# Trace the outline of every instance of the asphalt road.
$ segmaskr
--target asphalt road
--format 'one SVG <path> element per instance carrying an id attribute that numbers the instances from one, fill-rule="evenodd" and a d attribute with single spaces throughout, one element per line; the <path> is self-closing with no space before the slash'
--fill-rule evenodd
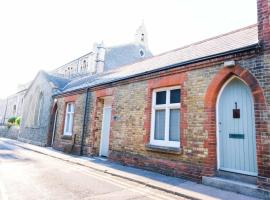
<path id="1" fill-rule="evenodd" d="M 90 169 L 89 168 L 73 164 L 31 151 L 23 149 L 19 147 L 8 144 L 0 140 L 0 200 L 65 200 L 74 199 L 78 200 L 99 199 L 121 200 L 134 199 L 141 199 L 145 200 L 156 199 L 185 199 L 146 186 Z"/>

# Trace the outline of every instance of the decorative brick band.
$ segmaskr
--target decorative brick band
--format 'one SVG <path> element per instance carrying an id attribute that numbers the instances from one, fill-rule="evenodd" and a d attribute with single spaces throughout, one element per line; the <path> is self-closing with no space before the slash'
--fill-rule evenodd
<path id="1" fill-rule="evenodd" d="M 112 98 L 112 111 L 111 116 L 114 116 L 115 113 L 114 108 L 114 96 L 115 88 L 104 88 L 106 89 L 97 90 L 94 92 L 93 93 L 94 98 L 94 102 L 92 102 L 94 106 L 93 114 L 94 115 L 90 116 L 92 120 L 91 119 L 90 132 L 90 142 L 91 150 L 90 148 L 91 155 L 98 155 L 100 142 L 101 129 L 103 109 L 104 103 L 103 98 L 106 97 L 111 96 Z M 110 129 L 110 136 L 109 140 L 111 141 L 112 135 Z M 111 120 L 110 128 L 113 124 L 113 120 Z M 108 143 L 111 144 L 111 142 Z"/>
<path id="2" fill-rule="evenodd" d="M 147 91 L 147 95 L 146 99 L 147 105 L 145 108 L 144 116 L 145 114 L 145 120 L 144 127 L 146 131 L 146 135 L 144 135 L 144 144 L 145 144 L 149 143 L 150 139 L 151 119 L 152 98 L 152 93 L 154 89 L 173 86 L 180 86 L 181 88 L 181 99 L 184 99 L 186 96 L 186 92 L 184 89 L 183 85 L 187 78 L 187 74 L 185 73 L 181 73 L 179 74 L 175 74 L 171 75 L 148 80 L 147 84 L 148 86 Z M 181 107 L 181 119 L 182 119 L 180 127 L 181 127 L 181 131 L 179 132 L 183 133 L 187 125 L 187 123 L 184 117 L 184 115 L 186 112 L 186 106 L 182 102 Z M 185 141 L 182 134 L 180 137 L 180 141 L 181 145 L 185 144 Z"/>
<path id="3" fill-rule="evenodd" d="M 212 170 L 212 174 L 213 176 L 217 165 L 216 144 L 216 103 L 218 95 L 220 90 L 224 84 L 230 77 L 234 76 L 238 77 L 246 83 L 249 87 L 252 93 L 254 100 L 255 119 L 256 139 L 257 160 L 259 176 L 266 177 L 270 177 L 269 171 L 266 167 L 266 161 L 265 157 L 270 154 L 270 148 L 265 146 L 261 138 L 262 134 L 267 132 L 267 122 L 261 118 L 266 111 L 266 103 L 263 91 L 255 77 L 246 69 L 239 66 L 235 66 L 231 68 L 226 67 L 221 69 L 215 76 L 208 87 L 207 91 L 205 95 L 205 111 L 207 114 L 207 120 L 205 121 L 204 128 L 208 133 L 208 140 L 205 141 L 204 146 L 208 149 L 209 153 L 208 158 L 205 159 L 204 165 L 207 167 L 215 166 L 215 169 Z M 211 176 L 211 169 L 210 174 Z"/>
<path id="4" fill-rule="evenodd" d="M 71 95 L 73 96 L 68 96 L 64 97 L 64 101 L 65 105 L 64 104 L 64 109 L 62 110 L 63 114 L 64 117 L 62 118 L 61 129 L 61 134 L 63 134 L 64 130 L 65 122 L 66 110 L 67 104 L 71 102 L 75 102 L 77 99 L 78 95 Z M 77 113 L 76 108 L 75 106 L 75 110 L 73 120 L 73 124 L 74 122 L 74 120 Z M 72 131 L 73 133 L 73 130 Z"/>

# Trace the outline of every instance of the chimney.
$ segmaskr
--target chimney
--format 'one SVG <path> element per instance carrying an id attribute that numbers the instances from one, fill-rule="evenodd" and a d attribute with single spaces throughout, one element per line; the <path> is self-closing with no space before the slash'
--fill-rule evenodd
<path id="1" fill-rule="evenodd" d="M 270 13 L 270 0 L 257 0 L 257 4 L 258 22 L 258 32 L 259 40 L 262 45 L 265 52 L 270 52 Z"/>
<path id="2" fill-rule="evenodd" d="M 103 42 L 99 43 L 101 44 L 95 43 L 94 42 L 93 49 L 92 53 L 89 56 L 88 58 L 89 62 L 89 71 L 91 74 L 100 73 L 104 71 L 105 56 L 106 50 L 106 49 Z"/>
<path id="3" fill-rule="evenodd" d="M 105 57 L 106 50 L 103 42 L 102 42 L 96 46 L 97 50 L 96 61 L 96 73 L 100 73 L 104 71 Z"/>

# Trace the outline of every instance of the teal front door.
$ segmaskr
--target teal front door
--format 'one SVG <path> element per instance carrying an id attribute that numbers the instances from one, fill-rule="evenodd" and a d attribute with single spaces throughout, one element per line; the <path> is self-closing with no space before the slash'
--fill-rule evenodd
<path id="1" fill-rule="evenodd" d="M 253 98 L 248 86 L 244 82 L 237 78 L 233 78 L 227 83 L 221 92 L 219 97 L 217 109 L 218 115 L 218 147 L 219 145 L 218 152 L 219 156 L 218 161 L 219 169 L 222 170 L 256 176 L 257 174 L 256 149 L 256 139 L 255 132 L 254 111 Z"/>

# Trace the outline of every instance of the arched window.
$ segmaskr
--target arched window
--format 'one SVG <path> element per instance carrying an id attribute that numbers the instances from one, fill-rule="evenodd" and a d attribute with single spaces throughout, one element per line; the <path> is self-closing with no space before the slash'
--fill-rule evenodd
<path id="1" fill-rule="evenodd" d="M 14 117 L 15 115 L 16 117 L 16 105 L 13 105 L 13 113 L 12 111 Z"/>
<path id="2" fill-rule="evenodd" d="M 42 92 L 40 92 L 39 96 L 36 103 L 35 110 L 34 125 L 36 125 L 36 126 L 40 125 L 40 120 L 42 112 L 43 103 L 44 101 L 44 97 Z"/>

